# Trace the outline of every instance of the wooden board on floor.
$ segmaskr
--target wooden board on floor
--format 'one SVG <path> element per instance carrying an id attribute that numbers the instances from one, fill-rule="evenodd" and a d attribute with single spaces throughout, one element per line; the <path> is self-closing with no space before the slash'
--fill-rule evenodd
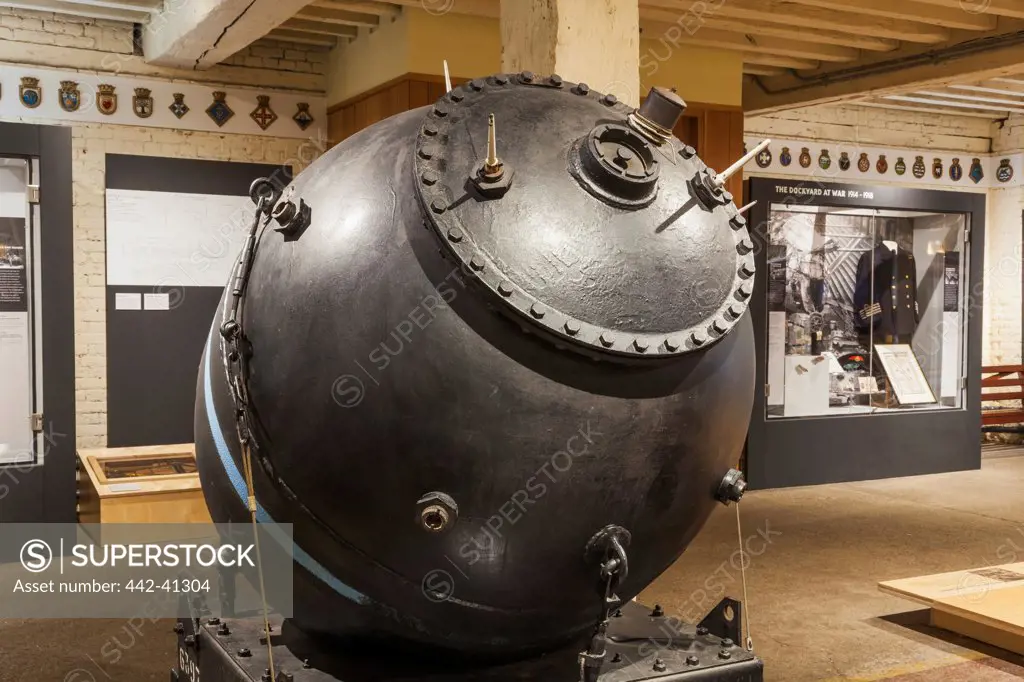
<path id="1" fill-rule="evenodd" d="M 937 627 L 1020 654 L 1024 654 L 1024 563 L 1010 564 L 889 581 L 878 583 L 881 591 L 925 604 L 931 607 L 931 624 Z"/>
<path id="2" fill-rule="evenodd" d="M 995 590 L 1024 587 L 1024 562 L 1005 565 L 951 572 L 882 582 L 878 584 L 880 591 L 896 595 L 931 606 L 936 601 Z"/>
<path id="3" fill-rule="evenodd" d="M 994 645 L 1024 656 L 1024 585 L 1011 588 L 964 595 L 938 600 L 931 606 L 931 625 Z"/>

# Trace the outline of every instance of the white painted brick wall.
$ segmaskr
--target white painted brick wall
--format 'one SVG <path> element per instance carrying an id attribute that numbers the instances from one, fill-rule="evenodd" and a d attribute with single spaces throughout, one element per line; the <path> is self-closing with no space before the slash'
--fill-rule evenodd
<path id="1" fill-rule="evenodd" d="M 1022 240 L 1022 216 L 1024 212 L 1024 187 L 990 190 L 987 212 L 985 271 L 984 275 L 985 289 L 983 362 L 987 364 L 1018 364 L 1024 361 L 1022 357 L 1022 258 L 1024 251 Z M 1014 115 L 1009 119 L 992 126 L 993 151 L 997 153 L 1013 153 L 1024 149 L 1024 116 Z M 1023 173 L 1024 169 L 1016 168 L 1017 173 Z"/>
<path id="2" fill-rule="evenodd" d="M 107 430 L 106 400 L 105 231 L 105 157 L 107 153 L 136 154 L 170 157 L 285 164 L 301 169 L 326 149 L 326 140 L 283 139 L 101 124 L 82 124 L 73 127 L 73 176 L 77 437 L 79 447 L 105 446 Z"/>
<path id="3" fill-rule="evenodd" d="M 73 126 L 72 176 L 73 194 L 77 440 L 79 447 L 106 446 L 107 425 L 106 393 L 105 154 L 114 153 L 293 165 L 298 171 L 326 149 L 327 141 L 220 134 L 104 124 L 77 124 Z M 74 57 L 83 49 L 113 55 L 106 68 L 112 68 L 133 52 L 131 23 L 86 19 L 0 7 L 0 39 L 69 48 L 67 62 L 48 65 L 80 68 Z M 327 52 L 312 47 L 262 40 L 224 62 L 233 78 L 224 85 L 258 84 L 268 69 L 305 75 L 326 73 Z M 18 96 L 16 85 L 4 84 L 4 97 Z"/>
<path id="4" fill-rule="evenodd" d="M 71 17 L 67 15 L 0 7 L 0 40 L 16 40 L 39 44 L 88 49 L 119 54 L 131 54 L 133 50 L 133 28 L 131 23 L 95 19 Z"/>

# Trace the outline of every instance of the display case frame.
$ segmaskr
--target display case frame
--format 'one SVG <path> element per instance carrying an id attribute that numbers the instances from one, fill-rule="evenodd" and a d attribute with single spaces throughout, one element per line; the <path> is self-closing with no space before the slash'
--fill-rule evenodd
<path id="1" fill-rule="evenodd" d="M 985 221 L 985 193 L 926 190 L 885 184 L 872 185 L 758 177 L 747 181 L 747 202 L 757 201 L 747 215 L 754 244 L 757 273 L 750 309 L 754 326 L 757 377 L 744 466 L 750 487 L 759 489 L 876 479 L 980 468 L 980 391 Z M 804 206 L 965 214 L 968 238 L 963 248 L 967 261 L 964 302 L 960 317 L 967 325 L 964 352 L 963 396 L 958 409 L 926 411 L 902 411 L 849 415 L 819 415 L 780 419 L 767 417 L 768 355 L 768 225 L 773 205 Z"/>

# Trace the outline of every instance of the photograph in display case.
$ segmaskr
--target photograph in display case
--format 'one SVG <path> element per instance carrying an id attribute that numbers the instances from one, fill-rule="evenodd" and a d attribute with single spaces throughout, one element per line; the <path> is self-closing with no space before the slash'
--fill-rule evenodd
<path id="1" fill-rule="evenodd" d="M 767 335 L 768 342 L 766 416 L 776 418 L 872 413 L 909 409 L 955 409 L 961 407 L 964 354 L 961 283 L 965 261 L 962 254 L 968 218 L 961 214 L 773 204 L 769 214 L 766 249 Z"/>

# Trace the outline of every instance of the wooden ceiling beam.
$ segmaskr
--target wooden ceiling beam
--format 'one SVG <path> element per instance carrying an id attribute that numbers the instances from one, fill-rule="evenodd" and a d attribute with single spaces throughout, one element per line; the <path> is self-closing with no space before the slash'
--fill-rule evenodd
<path id="1" fill-rule="evenodd" d="M 809 70 L 817 68 L 820 64 L 816 61 L 768 54 L 752 53 L 743 53 L 742 57 L 745 64 L 763 65 L 780 67 L 784 69 Z"/>
<path id="2" fill-rule="evenodd" d="M 345 25 L 375 28 L 380 24 L 380 15 L 356 13 L 348 11 L 306 5 L 296 14 L 297 18 L 314 20 Z"/>
<path id="3" fill-rule="evenodd" d="M 667 49 L 679 44 L 713 47 L 715 48 L 791 57 L 816 61 L 847 62 L 856 60 L 860 54 L 857 49 L 840 46 L 723 31 L 706 28 L 689 35 L 676 24 L 660 24 L 641 20 L 641 38 L 658 40 L 665 44 Z"/>
<path id="4" fill-rule="evenodd" d="M 311 33 L 301 31 L 281 29 L 276 29 L 269 32 L 265 37 L 271 39 L 280 41 L 329 47 L 333 47 L 337 45 L 338 39 L 327 35 Z"/>
<path id="5" fill-rule="evenodd" d="M 280 28 L 288 30 L 343 37 L 354 39 L 358 34 L 358 29 L 355 27 L 325 22 L 297 19 L 290 19 L 281 24 Z"/>
<path id="6" fill-rule="evenodd" d="M 314 6 L 330 9 L 335 9 L 366 14 L 374 14 L 378 16 L 386 16 L 391 17 L 400 13 L 402 8 L 390 2 L 382 2 L 347 0 L 319 0 L 314 2 Z"/>
<path id="7" fill-rule="evenodd" d="M 1024 90 L 1017 90 L 1005 88 L 999 88 L 976 85 L 951 84 L 948 87 L 952 89 L 966 91 L 1002 95 L 1007 95 L 1015 97 L 1024 97 Z"/>
<path id="8" fill-rule="evenodd" d="M 743 72 L 746 74 L 764 76 L 772 76 L 779 75 L 785 72 L 785 68 L 754 64 L 744 63 L 743 68 Z"/>
<path id="9" fill-rule="evenodd" d="M 882 98 L 888 101 L 908 102 L 929 105 L 938 105 L 960 109 L 979 110 L 985 110 L 999 112 L 1003 112 L 1024 113 L 1024 106 L 1017 107 L 999 106 L 990 105 L 979 103 L 972 103 L 945 99 L 918 97 L 911 95 L 887 95 Z"/>
<path id="10" fill-rule="evenodd" d="M 958 110 L 954 110 L 935 107 L 931 107 L 909 104 L 887 104 L 882 102 L 870 101 L 853 101 L 845 104 L 853 106 L 904 111 L 939 114 L 948 116 L 952 115 L 990 120 L 996 120 L 1001 117 L 990 114 Z"/>
<path id="11" fill-rule="evenodd" d="M 978 31 L 988 31 L 996 28 L 997 20 L 995 16 L 972 12 L 959 8 L 951 8 L 920 3 L 909 0 L 790 0 L 797 4 L 854 13 L 907 21 L 919 22 L 951 29 L 958 29 Z M 971 0 L 964 0 L 965 4 Z"/>
<path id="12" fill-rule="evenodd" d="M 767 36 L 811 42 L 818 42 L 872 51 L 885 52 L 898 49 L 899 41 L 854 33 L 845 33 L 840 31 L 818 30 L 806 30 L 787 25 L 764 22 L 747 22 L 740 20 L 711 17 L 705 17 L 704 26 L 712 28 L 761 36 Z M 646 17 L 651 12 L 664 13 L 658 10 L 640 10 L 641 19 L 655 17 Z"/>
<path id="13" fill-rule="evenodd" d="M 452 12 L 458 14 L 496 18 L 500 18 L 500 9 L 498 0 L 390 0 L 391 4 L 423 9 L 435 14 L 441 14 L 447 12 Z"/>
<path id="14" fill-rule="evenodd" d="M 985 14 L 1024 19 L 1024 4 L 1019 0 L 916 0 L 921 3 L 935 6 L 944 7 L 977 14 Z"/>
<path id="15" fill-rule="evenodd" d="M 678 11 L 680 25 L 700 30 L 701 21 L 707 18 L 732 18 L 758 22 L 778 23 L 783 21 L 791 25 L 818 30 L 837 30 L 840 26 L 846 32 L 916 43 L 938 43 L 949 39 L 950 35 L 947 29 L 919 22 L 898 20 L 864 14 L 858 14 L 802 5 L 789 0 L 725 0 L 712 11 L 704 0 L 644 0 L 645 6 Z M 457 5 L 465 0 L 458 0 Z"/>
<path id="16" fill-rule="evenodd" d="M 1024 106 L 1024 101 L 1001 98 L 987 97 L 976 95 L 966 95 L 954 92 L 934 90 L 916 90 L 909 94 L 913 96 L 922 96 L 973 102 L 996 104 L 1015 106 Z"/>

